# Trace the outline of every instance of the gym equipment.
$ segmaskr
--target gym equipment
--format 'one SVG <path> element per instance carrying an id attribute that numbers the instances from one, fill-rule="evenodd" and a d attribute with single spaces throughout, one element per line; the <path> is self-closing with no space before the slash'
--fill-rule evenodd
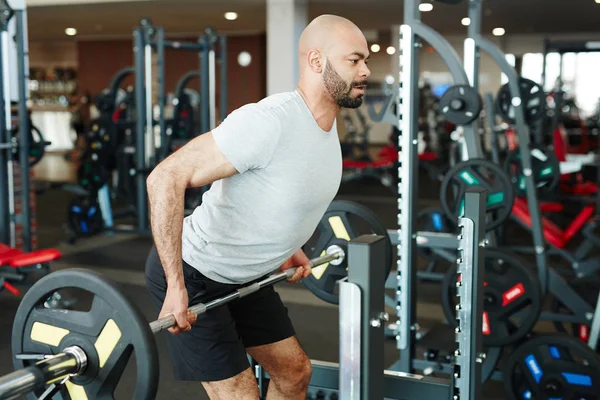
<path id="1" fill-rule="evenodd" d="M 593 308 L 598 298 L 599 289 L 596 283 L 584 278 L 572 280 L 568 284 L 579 293 L 584 300 Z M 578 338 L 584 342 L 588 342 L 590 338 L 591 328 L 590 324 L 580 323 L 571 323 L 569 324 L 558 321 L 552 321 L 557 331 L 561 333 L 567 333 Z M 551 311 L 554 313 L 558 313 L 568 311 L 559 298 L 552 298 Z"/>
<path id="2" fill-rule="evenodd" d="M 150 234 L 147 200 L 146 179 L 147 173 L 169 153 L 170 149 L 163 149 L 156 146 L 154 133 L 152 80 L 153 74 L 152 68 L 153 62 L 151 55 L 156 51 L 158 69 L 157 73 L 158 79 L 157 97 L 158 101 L 158 122 L 161 146 L 168 146 L 167 122 L 165 118 L 166 93 L 165 88 L 165 50 L 190 51 L 199 54 L 200 98 L 200 120 L 202 133 L 208 132 L 216 126 L 216 64 L 220 63 L 220 116 L 223 121 L 227 114 L 227 37 L 216 34 L 211 28 L 206 30 L 196 43 L 165 40 L 165 33 L 163 27 L 154 27 L 149 19 L 141 19 L 139 27 L 135 29 L 133 43 L 135 78 L 135 103 L 137 107 L 137 119 L 135 133 L 135 164 L 137 169 L 136 182 L 136 205 L 137 233 L 142 234 Z"/>
<path id="3" fill-rule="evenodd" d="M 546 151 L 538 147 L 531 149 L 532 173 L 536 187 L 542 193 L 551 193 L 558 186 L 560 179 L 560 167 L 558 159 L 553 151 Z M 520 151 L 516 149 L 509 152 L 504 165 L 505 170 L 509 175 L 513 184 L 513 187 L 518 196 L 526 196 L 526 186 L 525 177 L 521 160 Z"/>
<path id="4" fill-rule="evenodd" d="M 474 121 L 478 118 L 483 106 L 482 100 L 477 90 L 468 85 L 454 85 L 447 89 L 440 99 L 439 108 L 443 116 L 450 122 L 457 125 L 465 125 Z"/>
<path id="5" fill-rule="evenodd" d="M 32 124 L 31 119 L 29 122 L 29 148 L 27 151 L 29 159 L 29 166 L 31 167 L 39 163 L 45 154 L 45 147 L 51 144 L 51 142 L 47 142 L 38 128 Z M 20 157 L 19 140 L 20 135 L 18 126 L 15 126 L 12 130 L 12 140 L 14 145 L 13 154 L 13 159 L 18 162 Z"/>
<path id="6" fill-rule="evenodd" d="M 503 170 L 492 162 L 482 159 L 471 159 L 457 164 L 446 173 L 441 185 L 441 206 L 447 217 L 452 221 L 457 221 L 458 216 L 462 214 L 464 193 L 468 187 L 483 187 L 488 193 L 486 208 L 490 215 L 486 223 L 486 230 L 491 231 L 503 224 L 510 215 L 514 200 L 514 193 L 511 181 Z"/>
<path id="7" fill-rule="evenodd" d="M 538 320 L 542 305 L 542 300 L 539 282 L 529 266 L 520 258 L 501 249 L 487 248 L 485 252 L 485 278 L 483 299 L 483 346 L 502 346 L 516 342 L 529 333 Z M 442 286 L 442 305 L 445 317 L 451 325 L 458 326 L 455 317 L 456 300 L 456 285 L 459 281 L 457 272 L 455 268 L 448 268 Z"/>
<path id="8" fill-rule="evenodd" d="M 366 207 L 349 201 L 333 201 L 325 213 L 312 237 L 303 248 L 308 258 L 322 256 L 335 249 L 340 249 L 343 253 L 347 251 L 348 242 L 364 233 L 380 235 L 385 236 L 385 251 L 384 256 L 386 268 L 386 277 L 388 276 L 392 263 L 392 246 L 386 230 L 381 224 L 373 212 Z M 339 303 L 338 281 L 346 277 L 348 273 L 348 264 L 343 260 L 336 260 L 313 269 L 312 275 L 302 280 L 303 284 L 318 297 L 325 301 L 335 304 Z"/>
<path id="9" fill-rule="evenodd" d="M 104 226 L 100 208 L 96 196 L 91 196 L 77 196 L 72 199 L 68 207 L 67 219 L 70 230 L 79 237 L 86 237 L 95 235 L 99 233 L 103 230 Z"/>
<path id="10" fill-rule="evenodd" d="M 82 396 L 101 399 L 113 398 L 113 393 L 133 351 L 136 357 L 137 377 L 133 399 L 138 400 L 155 399 L 158 383 L 158 355 L 152 335 L 175 325 L 175 319 L 172 315 L 161 318 L 148 324 L 141 313 L 118 288 L 116 283 L 98 273 L 79 269 L 66 269 L 49 274 L 35 283 L 22 299 L 13 323 L 12 340 L 13 361 L 16 371 L 0 378 L 0 400 L 26 394 L 29 399 L 48 398 L 58 393 L 69 398 L 83 398 Z M 188 321 L 194 322 L 197 315 L 255 292 L 262 288 L 290 278 L 296 272 L 294 267 L 239 289 L 230 294 L 207 303 L 192 305 L 188 310 Z M 43 304 L 53 293 L 67 288 L 79 288 L 94 295 L 89 311 L 47 309 Z M 346 257 L 342 251 L 334 249 L 325 256 L 310 260 L 313 267 Z"/>
<path id="11" fill-rule="evenodd" d="M 23 242 L 23 250 L 32 251 L 32 219 L 30 169 L 30 137 L 31 133 L 29 113 L 27 105 L 28 81 L 26 41 L 26 11 L 25 2 L 19 2 L 4 0 L 0 0 L 0 52 L 1 56 L 0 71 L 0 85 L 3 89 L 1 94 L 4 106 L 0 111 L 0 118 L 3 122 L 0 126 L 0 243 L 5 243 L 14 248 L 18 242 Z M 18 148 L 19 152 L 18 162 L 19 166 L 21 186 L 20 212 L 17 216 L 15 209 L 15 194 L 13 170 L 14 165 L 10 161 L 14 160 L 11 122 L 19 126 Z M 13 117 L 11 109 L 13 105 L 17 108 L 19 116 Z M 17 233 L 17 225 L 16 220 L 22 228 L 21 232 Z M 16 87 L 16 91 L 12 90 L 12 86 Z M 15 57 L 11 56 L 14 50 Z M 18 241 L 17 235 L 21 236 Z"/>
<path id="12" fill-rule="evenodd" d="M 553 334 L 536 337 L 525 342 L 514 350 L 504 365 L 504 386 L 510 400 L 533 399 L 597 399 L 600 392 L 600 359 L 590 348 L 576 339 L 563 334 Z"/>
<path id="13" fill-rule="evenodd" d="M 520 93 L 520 102 L 525 106 L 525 122 L 531 126 L 540 119 L 542 118 L 545 101 L 545 93 L 543 89 L 540 85 L 529 79 L 520 77 L 518 82 Z M 496 100 L 496 106 L 498 114 L 507 122 L 511 124 L 516 124 L 513 96 L 510 91 L 509 84 L 505 84 L 499 89 Z"/>
<path id="14" fill-rule="evenodd" d="M 55 249 L 45 249 L 28 252 L 23 251 L 0 243 L 0 290 L 5 289 L 15 296 L 20 296 L 20 290 L 13 284 L 25 282 L 28 273 L 34 270 L 49 270 L 49 263 L 60 258 L 62 253 Z"/>

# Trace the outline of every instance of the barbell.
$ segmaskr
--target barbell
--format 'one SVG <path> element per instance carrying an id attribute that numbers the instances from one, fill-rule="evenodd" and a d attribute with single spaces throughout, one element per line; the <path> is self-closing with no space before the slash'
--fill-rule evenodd
<path id="1" fill-rule="evenodd" d="M 32 399 L 46 399 L 60 393 L 62 398 L 77 399 L 114 399 L 114 392 L 132 352 L 136 349 L 137 381 L 132 399 L 139 400 L 154 399 L 158 388 L 158 354 L 152 335 L 175 326 L 175 317 L 170 315 L 148 323 L 139 310 L 119 289 L 116 283 L 96 272 L 80 269 L 66 269 L 49 274 L 34 284 L 21 301 L 13 324 L 12 343 L 15 371 L 0 378 L 0 399 L 12 399 L 23 394 Z M 296 268 L 292 268 L 243 287 L 227 295 L 209 302 L 196 304 L 188 308 L 188 322 L 194 323 L 198 315 L 256 292 L 260 289 L 288 279 L 296 273 Z M 82 289 L 95 294 L 89 312 L 45 308 L 44 301 L 56 291 L 71 287 Z M 316 267 L 332 262 L 342 262 L 346 256 L 344 250 L 338 246 L 330 246 L 324 255 L 310 260 L 310 267 Z"/>

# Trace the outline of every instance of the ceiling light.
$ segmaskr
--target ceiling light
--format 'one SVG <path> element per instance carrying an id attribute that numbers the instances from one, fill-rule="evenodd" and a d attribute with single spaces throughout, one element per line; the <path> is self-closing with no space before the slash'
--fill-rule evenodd
<path id="1" fill-rule="evenodd" d="M 75 36 L 77 34 L 77 30 L 74 28 L 66 28 L 65 31 L 66 35 L 71 36 Z"/>
<path id="2" fill-rule="evenodd" d="M 468 17 L 466 17 L 461 20 L 461 24 L 464 26 L 469 26 L 471 22 L 470 18 Z"/>
<path id="3" fill-rule="evenodd" d="M 226 12 L 224 15 L 225 19 L 232 21 L 237 19 L 238 18 L 238 14 L 235 12 Z"/>
<path id="4" fill-rule="evenodd" d="M 380 45 L 376 44 L 372 44 L 370 48 L 373 53 L 375 53 L 379 52 L 381 48 L 380 49 Z"/>
<path id="5" fill-rule="evenodd" d="M 433 4 L 429 3 L 421 3 L 419 6 L 419 11 L 424 12 L 429 12 L 433 10 Z"/>
<path id="6" fill-rule="evenodd" d="M 391 46 L 388 46 L 386 50 L 387 54 L 392 55 L 396 52 L 396 51 L 395 47 Z"/>
<path id="7" fill-rule="evenodd" d="M 492 32 L 494 36 L 503 36 L 505 33 L 505 29 L 500 27 L 496 28 L 494 28 Z"/>
<path id="8" fill-rule="evenodd" d="M 600 4 L 600 0 L 595 0 L 596 3 Z"/>

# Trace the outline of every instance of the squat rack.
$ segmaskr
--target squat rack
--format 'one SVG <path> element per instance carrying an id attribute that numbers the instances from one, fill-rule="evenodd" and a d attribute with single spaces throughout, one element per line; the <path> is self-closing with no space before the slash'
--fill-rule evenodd
<path id="1" fill-rule="evenodd" d="M 0 0 L 0 55 L 2 59 L 0 66 L 0 89 L 2 93 L 2 107 L 0 107 L 0 165 L 0 242 L 15 247 L 17 240 L 16 223 L 22 224 L 22 235 L 23 249 L 30 252 L 32 248 L 31 233 L 31 214 L 29 164 L 29 123 L 27 106 L 28 90 L 27 86 L 28 72 L 28 63 L 26 7 L 25 0 Z M 21 186 L 21 212 L 16 214 L 13 174 L 12 109 L 13 98 L 17 104 L 19 131 L 18 143 Z M 16 52 L 12 44 L 16 44 Z M 16 88 L 12 87 L 16 80 Z"/>
<path id="2" fill-rule="evenodd" d="M 148 172 L 168 155 L 165 145 L 168 141 L 167 137 L 170 133 L 166 128 L 165 109 L 166 104 L 165 91 L 165 49 L 196 52 L 199 56 L 198 74 L 200 81 L 201 104 L 200 131 L 204 133 L 216 127 L 216 64 L 220 63 L 220 114 L 221 120 L 225 119 L 227 112 L 227 38 L 208 28 L 196 43 L 166 40 L 163 27 L 154 27 L 149 19 L 145 18 L 133 32 L 134 39 L 133 43 L 137 113 L 136 147 L 137 183 L 137 228 L 139 233 L 148 233 L 149 229 L 146 187 L 146 177 Z M 156 124 L 153 117 L 152 79 L 153 51 L 157 56 L 158 123 Z M 156 147 L 154 129 L 155 125 L 159 126 L 160 136 L 160 148 Z M 219 53 L 217 60 L 215 49 L 218 43 Z"/>

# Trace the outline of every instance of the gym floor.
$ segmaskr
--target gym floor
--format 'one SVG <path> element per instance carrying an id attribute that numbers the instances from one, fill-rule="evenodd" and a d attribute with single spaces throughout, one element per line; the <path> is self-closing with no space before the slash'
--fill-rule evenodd
<path id="1" fill-rule="evenodd" d="M 121 283 L 126 294 L 137 304 L 149 321 L 156 319 L 157 313 L 145 291 L 143 274 L 145 258 L 152 243 L 150 238 L 142 238 L 127 234 L 108 236 L 103 235 L 93 238 L 79 241 L 74 245 L 64 244 L 65 235 L 64 226 L 68 201 L 72 195 L 63 189 L 56 181 L 67 182 L 73 178 L 72 166 L 64 161 L 62 155 L 50 154 L 37 166 L 36 177 L 46 181 L 55 180 L 54 184 L 42 184 L 45 189 L 37 198 L 38 239 L 40 248 L 53 247 L 59 248 L 63 253 L 62 259 L 52 264 L 51 270 L 78 267 L 98 271 Z M 302 286 L 284 283 L 277 286 L 277 290 L 285 301 L 297 332 L 298 337 L 310 359 L 338 362 L 338 311 L 336 306 L 323 302 Z M 396 219 L 396 196 L 376 180 L 342 184 L 338 198 L 359 202 L 373 209 L 388 228 L 394 228 Z M 156 335 L 161 363 L 161 379 L 157 399 L 190 398 L 208 399 L 200 383 L 177 382 L 173 380 L 164 334 Z M 10 347 L 12 324 L 20 299 L 2 290 L 0 297 L 0 376 L 13 370 Z M 419 284 L 418 289 L 418 321 L 422 327 L 445 322 L 440 303 L 440 284 Z M 437 196 L 440 190 L 423 174 L 420 187 L 419 208 L 438 205 Z M 130 398 L 136 383 L 134 362 L 130 362 L 116 393 L 116 398 Z M 499 382 L 488 382 L 485 387 L 485 399 L 505 399 L 504 392 Z M 390 339 L 385 342 L 386 365 L 392 364 L 398 356 L 394 340 Z M 554 331 L 549 324 L 538 323 L 535 331 Z M 530 234 L 519 229 L 522 241 L 530 241 Z M 423 354 L 423 349 L 418 348 L 417 354 Z"/>

